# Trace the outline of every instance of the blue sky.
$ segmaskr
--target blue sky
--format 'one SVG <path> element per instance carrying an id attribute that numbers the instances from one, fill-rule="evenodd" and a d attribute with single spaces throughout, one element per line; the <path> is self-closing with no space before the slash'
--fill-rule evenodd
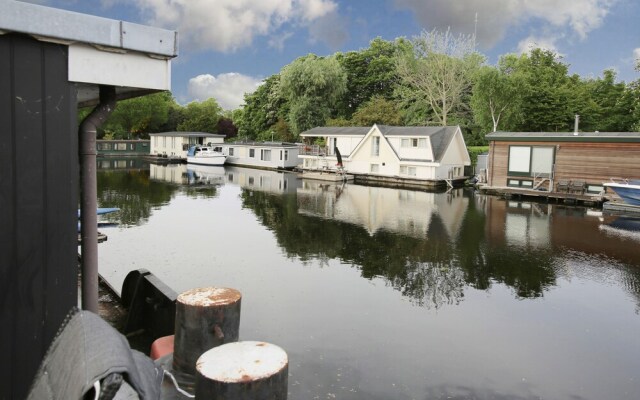
<path id="1" fill-rule="evenodd" d="M 640 78 L 640 73 L 634 71 L 634 60 L 640 57 L 640 0 L 311 0 L 28 0 L 32 3 L 179 31 L 179 56 L 172 62 L 172 92 L 180 104 L 214 97 L 224 109 L 235 109 L 242 103 L 243 93 L 255 90 L 261 80 L 275 73 L 298 57 L 310 53 L 324 55 L 365 48 L 374 37 L 392 40 L 401 36 L 411 38 L 423 31 L 451 29 L 453 33 L 476 34 L 480 52 L 488 56 L 488 64 L 495 64 L 501 54 L 526 52 L 532 44 L 557 51 L 570 66 L 570 72 L 586 77 L 601 77 L 603 69 L 614 68 L 619 79 L 629 82 Z"/>

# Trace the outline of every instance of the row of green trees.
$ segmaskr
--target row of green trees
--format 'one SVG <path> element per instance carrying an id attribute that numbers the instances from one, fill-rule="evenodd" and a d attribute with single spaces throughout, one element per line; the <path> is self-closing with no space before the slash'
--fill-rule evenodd
<path id="1" fill-rule="evenodd" d="M 105 133 L 118 137 L 128 133 L 138 136 L 157 131 L 188 130 L 212 132 L 249 139 L 294 141 L 300 132 L 318 126 L 369 126 L 374 123 L 392 125 L 461 125 L 468 145 L 484 145 L 484 134 L 493 131 L 569 131 L 573 129 L 575 115 L 580 114 L 580 130 L 585 131 L 640 131 L 640 79 L 630 83 L 618 82 L 614 70 L 605 70 L 602 77 L 583 78 L 568 72 L 569 68 L 557 54 L 537 48 L 528 54 L 508 54 L 501 57 L 497 65 L 487 65 L 485 56 L 476 51 L 474 38 L 470 36 L 455 36 L 448 32 L 430 31 L 410 40 L 402 38 L 390 41 L 377 38 L 365 49 L 321 57 L 311 54 L 298 58 L 279 72 L 267 78 L 255 92 L 245 95 L 245 104 L 238 110 L 223 112 L 214 100 L 180 106 L 166 93 L 121 102 L 105 127 Z"/>

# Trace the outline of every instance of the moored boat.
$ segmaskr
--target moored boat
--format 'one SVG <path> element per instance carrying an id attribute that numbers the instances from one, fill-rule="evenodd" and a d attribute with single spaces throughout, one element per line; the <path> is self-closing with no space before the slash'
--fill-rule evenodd
<path id="1" fill-rule="evenodd" d="M 226 162 L 226 157 L 223 153 L 221 147 L 214 147 L 203 145 L 199 145 L 195 146 L 191 146 L 188 151 L 187 156 L 187 163 L 193 164 L 206 165 L 222 165 Z"/>
<path id="2" fill-rule="evenodd" d="M 630 180 L 626 179 L 618 180 L 613 180 L 613 178 L 611 182 L 607 182 L 603 184 L 605 187 L 610 188 L 626 203 L 632 205 L 640 206 L 640 180 Z"/>

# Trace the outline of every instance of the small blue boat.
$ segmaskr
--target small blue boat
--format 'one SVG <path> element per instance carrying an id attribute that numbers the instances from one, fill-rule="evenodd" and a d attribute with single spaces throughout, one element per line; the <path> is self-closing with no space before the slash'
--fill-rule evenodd
<path id="1" fill-rule="evenodd" d="M 617 181 L 608 182 L 603 184 L 605 187 L 610 188 L 627 204 L 638 206 L 640 206 L 640 180 L 621 180 Z"/>

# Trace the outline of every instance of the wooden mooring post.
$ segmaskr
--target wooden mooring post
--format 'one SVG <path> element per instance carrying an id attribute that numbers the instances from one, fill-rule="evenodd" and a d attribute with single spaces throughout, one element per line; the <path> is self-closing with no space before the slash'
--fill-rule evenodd
<path id="1" fill-rule="evenodd" d="M 207 351 L 198 359 L 196 367 L 197 371 L 195 393 L 195 400 L 286 400 L 288 392 L 288 357 L 285 351 L 278 346 L 264 342 L 248 341 L 239 342 L 226 344 Z"/>
<path id="2" fill-rule="evenodd" d="M 206 351 L 221 345 L 233 342 L 237 342 L 239 335 L 240 311 L 241 307 L 241 295 L 238 290 L 227 288 L 208 287 L 189 290 L 179 295 L 176 302 L 176 313 L 174 347 L 172 368 L 180 382 L 192 383 L 195 379 L 196 369 L 196 361 Z"/>

